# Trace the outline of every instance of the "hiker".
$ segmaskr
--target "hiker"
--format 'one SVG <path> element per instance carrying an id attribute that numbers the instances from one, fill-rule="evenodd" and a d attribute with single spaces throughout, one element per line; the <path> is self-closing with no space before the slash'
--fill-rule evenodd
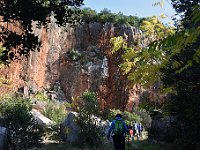
<path id="1" fill-rule="evenodd" d="M 138 123 L 137 126 L 138 133 L 138 137 L 139 139 L 142 138 L 142 134 L 143 128 L 141 123 Z"/>
<path id="2" fill-rule="evenodd" d="M 134 140 L 134 131 L 132 126 L 129 127 L 130 140 L 133 142 Z"/>
<path id="3" fill-rule="evenodd" d="M 115 119 L 113 120 L 109 129 L 107 137 L 109 141 L 109 138 L 112 131 L 112 135 L 111 135 L 113 139 L 115 150 L 125 150 L 125 136 L 128 131 L 126 124 L 122 118 L 122 115 L 121 114 L 117 114 L 115 117 Z"/>
<path id="4" fill-rule="evenodd" d="M 139 139 L 139 135 L 138 124 L 135 120 L 134 125 L 135 135 L 137 138 L 138 141 Z"/>
<path id="5" fill-rule="evenodd" d="M 141 123 L 139 123 L 139 135 L 141 139 L 142 137 L 142 135 L 143 127 Z"/>

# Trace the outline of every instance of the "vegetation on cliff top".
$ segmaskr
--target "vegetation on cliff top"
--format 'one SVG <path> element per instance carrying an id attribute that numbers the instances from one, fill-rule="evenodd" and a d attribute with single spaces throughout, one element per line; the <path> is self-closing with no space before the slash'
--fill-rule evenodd
<path id="1" fill-rule="evenodd" d="M 128 16 L 125 15 L 121 12 L 117 13 L 119 14 L 113 13 L 109 10 L 105 8 L 106 9 L 104 9 L 99 13 L 98 13 L 94 10 L 93 10 L 90 8 L 84 8 L 82 12 L 83 17 L 83 21 L 87 23 L 90 22 L 99 22 L 104 23 L 108 22 L 116 24 L 124 24 L 136 27 L 139 27 L 139 25 L 142 19 L 136 16 L 130 16 L 132 15 Z"/>

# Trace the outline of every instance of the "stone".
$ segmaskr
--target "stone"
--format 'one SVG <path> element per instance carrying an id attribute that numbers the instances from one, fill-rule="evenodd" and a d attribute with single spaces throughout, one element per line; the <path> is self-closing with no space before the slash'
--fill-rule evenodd
<path id="1" fill-rule="evenodd" d="M 0 125 L 0 150 L 7 150 L 7 129 L 5 127 L 1 127 Z"/>
<path id="2" fill-rule="evenodd" d="M 77 141 L 78 140 L 78 136 L 79 128 L 77 124 L 76 124 L 74 120 L 77 115 L 78 117 L 78 113 L 74 112 L 69 112 L 63 123 L 62 123 L 60 127 L 61 133 L 61 137 L 62 137 L 64 141 L 66 141 L 70 143 L 73 143 Z"/>
<path id="3" fill-rule="evenodd" d="M 66 118 L 63 122 L 60 127 L 61 135 L 64 141 L 71 143 L 73 143 L 81 139 L 78 138 L 82 138 L 78 136 L 79 130 L 80 128 L 76 123 L 74 119 L 76 118 L 74 117 L 78 117 L 78 113 L 76 112 L 69 112 Z M 109 121 L 106 121 L 102 120 L 99 118 L 95 116 L 93 116 L 92 115 L 91 120 L 95 121 L 93 123 L 100 127 L 102 127 L 103 134 L 104 134 L 106 140 L 106 136 L 108 132 L 109 126 Z"/>
<path id="4" fill-rule="evenodd" d="M 32 107 L 32 108 L 37 110 L 37 111 L 41 112 L 45 111 L 45 106 L 46 108 L 47 102 L 45 101 L 43 101 L 35 99 L 31 99 Z"/>
<path id="5" fill-rule="evenodd" d="M 96 53 L 94 52 L 90 52 L 89 55 L 91 57 L 95 57 L 96 55 Z"/>
<path id="6" fill-rule="evenodd" d="M 55 123 L 53 121 L 46 117 L 38 111 L 36 109 L 32 109 L 31 113 L 36 120 L 38 124 L 44 127 L 47 127 L 52 125 Z"/>

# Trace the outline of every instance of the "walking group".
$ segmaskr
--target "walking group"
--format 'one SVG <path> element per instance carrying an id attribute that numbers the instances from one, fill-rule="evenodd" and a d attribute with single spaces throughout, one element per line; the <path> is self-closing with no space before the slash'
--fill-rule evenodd
<path id="1" fill-rule="evenodd" d="M 142 139 L 142 134 L 143 128 L 141 123 L 133 122 L 132 125 L 126 125 L 125 121 L 122 119 L 122 115 L 121 114 L 117 114 L 115 117 L 115 118 L 111 123 L 108 131 L 107 138 L 109 141 L 110 137 L 112 137 L 115 149 L 116 150 L 125 150 L 125 146 L 126 138 L 126 136 L 128 140 L 127 141 L 129 142 L 133 142 L 135 138 L 136 139 L 138 140 Z"/>
<path id="2" fill-rule="evenodd" d="M 134 124 L 133 122 L 131 126 L 129 126 L 129 133 L 130 137 L 129 141 L 134 141 L 134 139 L 141 140 L 142 139 L 142 135 L 143 127 L 141 123 L 134 122 Z"/>

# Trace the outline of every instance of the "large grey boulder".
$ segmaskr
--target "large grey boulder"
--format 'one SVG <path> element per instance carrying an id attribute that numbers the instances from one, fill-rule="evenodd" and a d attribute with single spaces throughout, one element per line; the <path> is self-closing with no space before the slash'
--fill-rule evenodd
<path id="1" fill-rule="evenodd" d="M 55 123 L 53 121 L 46 117 L 38 111 L 36 109 L 32 109 L 31 113 L 36 120 L 38 124 L 44 127 L 47 127 L 52 125 Z"/>
<path id="2" fill-rule="evenodd" d="M 46 105 L 47 107 L 47 102 L 46 101 L 42 101 L 35 99 L 31 99 L 32 104 L 32 108 L 39 111 L 40 112 L 46 111 L 45 110 Z"/>
<path id="3" fill-rule="evenodd" d="M 7 129 L 5 127 L 1 127 L 0 125 L 0 150 L 7 150 Z"/>
<path id="4" fill-rule="evenodd" d="M 100 126 L 102 130 L 104 135 L 107 135 L 109 128 L 109 122 L 107 119 L 106 121 L 101 119 L 101 118 L 94 116 L 92 116 L 91 119 L 95 125 L 96 124 L 99 128 Z"/>
<path id="5" fill-rule="evenodd" d="M 66 141 L 70 143 L 76 142 L 78 140 L 78 136 L 79 128 L 75 121 L 75 117 L 79 116 L 78 115 L 78 113 L 74 112 L 69 112 L 67 116 L 63 122 L 60 127 L 61 129 L 61 135 L 64 141 Z"/>
<path id="6" fill-rule="evenodd" d="M 61 125 L 60 128 L 61 135 L 64 141 L 66 141 L 70 143 L 73 143 L 79 140 L 79 138 L 82 138 L 78 136 L 80 129 L 80 127 L 76 124 L 75 119 L 77 116 L 78 118 L 78 113 L 74 112 L 69 112 L 67 116 Z M 102 120 L 99 118 L 95 116 L 92 116 L 91 119 L 93 122 L 95 124 L 100 127 L 101 127 L 102 130 L 105 136 L 106 137 L 109 127 L 109 121 L 106 121 Z"/>

